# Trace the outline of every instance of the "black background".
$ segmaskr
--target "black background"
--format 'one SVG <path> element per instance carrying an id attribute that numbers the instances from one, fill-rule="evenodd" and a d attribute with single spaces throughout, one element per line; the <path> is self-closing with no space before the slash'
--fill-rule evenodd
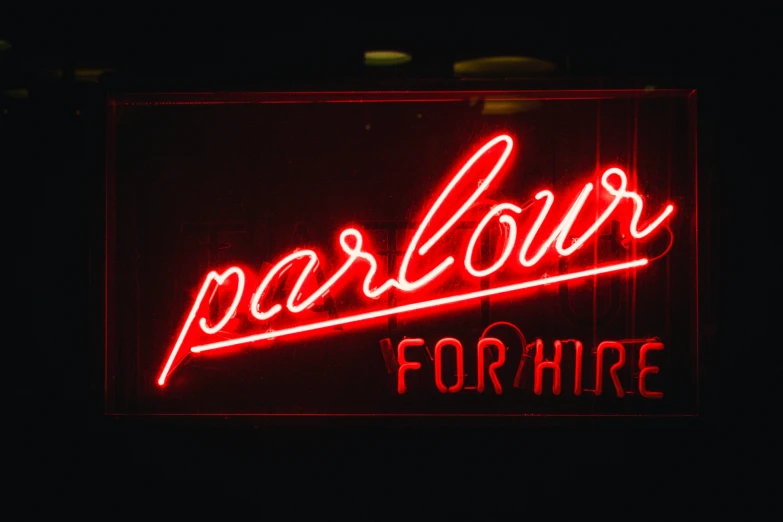
<path id="1" fill-rule="evenodd" d="M 622 19 L 605 17 L 534 19 L 505 16 L 493 18 L 313 18 L 301 21 L 276 15 L 230 16 L 232 22 L 216 30 L 214 16 L 203 31 L 185 15 L 168 16 L 117 8 L 117 12 L 51 13 L 45 17 L 4 17 L 1 36 L 13 44 L 1 57 L 3 89 L 28 88 L 29 98 L 24 101 L 5 93 L 2 102 L 2 165 L 10 248 L 16 258 L 15 292 L 7 297 L 22 313 L 8 350 L 14 391 L 9 428 L 18 438 L 11 460 L 20 477 L 34 477 L 67 492 L 81 487 L 126 501 L 133 487 L 169 497 L 186 489 L 165 489 L 159 480 L 181 479 L 253 481 L 223 490 L 242 496 L 264 496 L 256 481 L 283 487 L 304 503 L 330 485 L 345 490 L 355 502 L 371 492 L 385 506 L 434 498 L 434 488 L 456 483 L 460 500 L 482 503 L 490 497 L 469 492 L 474 484 L 506 485 L 494 506 L 523 509 L 516 500 L 534 491 L 557 497 L 563 484 L 606 487 L 593 500 L 603 505 L 618 482 L 630 487 L 626 500 L 684 501 L 703 506 L 724 493 L 735 458 L 735 439 L 725 424 L 724 398 L 735 393 L 734 375 L 721 376 L 733 340 L 742 335 L 747 346 L 758 345 L 769 314 L 764 306 L 753 305 L 730 311 L 726 303 L 755 303 L 754 289 L 739 285 L 741 251 L 759 244 L 767 231 L 760 218 L 767 206 L 730 198 L 735 173 L 752 169 L 748 101 L 771 76 L 757 58 L 770 38 L 759 14 L 643 13 Z M 555 61 L 563 72 L 556 80 L 481 81 L 483 87 L 508 86 L 682 87 L 699 89 L 700 176 L 705 192 L 701 229 L 711 255 L 702 270 L 702 346 L 711 346 L 701 357 L 702 412 L 698 419 L 612 419 L 456 422 L 389 421 L 372 423 L 347 421 L 300 421 L 282 426 L 217 419 L 135 420 L 103 418 L 100 385 L 90 385 L 102 371 L 101 338 L 95 327 L 102 319 L 98 243 L 103 171 L 104 93 L 113 90 L 250 90 L 371 86 L 400 87 L 417 78 L 419 85 L 454 86 L 450 65 L 456 58 L 499 54 L 533 55 Z M 410 72 L 366 71 L 360 59 L 365 48 L 404 48 L 415 56 Z M 75 67 L 109 67 L 116 70 L 99 84 L 75 82 Z M 60 67 L 63 76 L 52 79 L 46 70 Z M 231 25 L 250 18 L 253 27 Z M 83 482 L 61 482 L 78 475 Z M 89 351 L 68 348 L 89 345 Z"/>

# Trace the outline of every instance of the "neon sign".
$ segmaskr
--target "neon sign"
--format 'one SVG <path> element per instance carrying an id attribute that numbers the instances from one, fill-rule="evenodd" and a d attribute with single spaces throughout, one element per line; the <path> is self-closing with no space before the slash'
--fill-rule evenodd
<path id="1" fill-rule="evenodd" d="M 573 396 L 580 396 L 583 390 L 582 379 L 582 370 L 584 353 L 582 341 L 572 339 L 564 341 L 558 340 L 554 342 L 555 353 L 552 360 L 546 360 L 544 356 L 544 342 L 540 339 L 536 339 L 529 348 L 535 351 L 533 361 L 534 384 L 533 388 L 536 395 L 543 395 L 543 373 L 548 370 L 552 373 L 552 393 L 560 396 L 562 389 L 562 374 L 563 342 L 573 343 L 575 363 L 573 385 Z M 439 340 L 435 346 L 433 361 L 434 365 L 434 381 L 439 392 L 443 394 L 460 392 L 465 389 L 464 356 L 465 349 L 459 339 L 447 337 Z M 508 348 L 500 339 L 483 336 L 476 345 L 477 364 L 476 371 L 477 381 L 474 389 L 479 393 L 485 393 L 487 374 L 496 395 L 503 394 L 503 387 L 497 374 L 498 369 L 504 365 Z M 595 388 L 591 390 L 596 396 L 601 396 L 603 389 L 603 370 L 605 355 L 608 350 L 616 352 L 617 361 L 608 369 L 617 398 L 626 394 L 617 372 L 626 364 L 626 348 L 623 343 L 615 341 L 603 341 L 595 349 Z M 664 393 L 648 389 L 647 378 L 659 372 L 659 367 L 648 363 L 647 356 L 650 351 L 657 351 L 665 349 L 663 343 L 651 339 L 645 340 L 639 350 L 639 363 L 638 392 L 640 396 L 649 399 L 661 399 Z M 401 395 L 407 393 L 406 372 L 421 370 L 421 363 L 406 360 L 406 348 L 426 346 L 424 339 L 418 338 L 402 339 L 397 348 L 397 360 L 399 364 L 397 371 L 397 393 Z M 443 352 L 446 347 L 453 348 L 456 362 L 456 378 L 454 384 L 448 385 L 444 383 L 443 370 Z M 492 347 L 497 354 L 494 361 L 488 365 L 484 362 L 492 356 Z M 519 374 L 524 366 L 527 356 L 523 353 Z"/>
<path id="2" fill-rule="evenodd" d="M 645 209 L 643 197 L 630 189 L 627 174 L 617 167 L 603 171 L 598 188 L 591 182 L 585 183 L 557 225 L 547 234 L 541 233 L 558 199 L 550 190 L 540 190 L 526 203 L 499 202 L 492 205 L 475 227 L 463 252 L 458 252 L 445 240 L 469 210 L 474 209 L 501 173 L 507 172 L 514 145 L 512 136 L 501 134 L 485 142 L 458 170 L 428 208 L 408 243 L 396 276 L 381 282 L 378 277 L 378 263 L 359 227 L 347 227 L 339 233 L 338 242 L 345 258 L 326 280 L 317 282 L 314 273 L 321 265 L 321 257 L 312 249 L 297 249 L 281 258 L 255 282 L 255 274 L 239 266 L 232 266 L 221 272 L 211 270 L 205 277 L 157 377 L 158 386 L 165 386 L 172 372 L 190 354 L 218 352 L 240 346 L 262 346 L 269 341 L 351 324 L 370 323 L 382 318 L 429 310 L 445 310 L 451 306 L 492 296 L 514 295 L 533 288 L 642 268 L 651 261 L 646 257 L 570 271 L 556 275 L 532 276 L 532 272 L 552 250 L 561 258 L 572 257 L 612 217 L 625 222 L 621 224 L 634 241 L 654 234 L 675 210 L 671 203 L 651 213 Z M 326 320 L 308 320 L 306 312 L 329 293 L 344 291 L 357 273 L 361 279 L 361 298 L 366 306 L 348 314 Z M 476 267 L 474 255 L 481 236 L 495 219 L 505 233 L 500 253 L 488 267 Z M 476 281 L 516 267 L 515 277 L 496 286 L 463 292 L 444 289 L 442 283 L 449 277 L 462 272 L 468 281 Z M 211 322 L 206 315 L 207 307 L 220 288 L 234 293 L 219 321 Z M 585 207 L 591 195 L 601 200 L 603 209 L 586 228 L 577 226 L 577 220 L 586 216 Z M 297 277 L 285 300 L 279 300 L 273 290 L 281 277 L 289 272 Z M 393 291 L 408 297 L 410 302 L 384 308 L 379 306 L 379 297 Z M 441 359 L 443 350 L 451 347 L 459 352 L 462 348 L 456 339 L 446 338 L 436 345 L 436 361 Z M 462 388 L 461 381 L 447 387 L 441 380 L 437 366 L 436 375 L 438 390 L 456 391 Z M 488 338 L 479 342 L 478 355 L 482 361 L 485 350 L 499 340 Z M 536 217 L 526 232 L 520 231 L 519 221 L 528 214 Z M 633 206 L 629 217 L 618 210 L 624 200 Z M 400 344 L 400 360 L 404 361 L 404 348 L 419 341 L 410 339 Z M 283 328 L 271 329 L 270 322 L 282 318 L 288 321 Z M 536 373 L 550 367 L 544 360 L 537 362 Z M 416 369 L 415 362 L 403 362 L 404 372 Z M 645 376 L 655 372 L 655 368 L 642 365 L 640 367 Z M 490 370 L 489 375 L 495 389 L 500 389 L 495 374 Z M 618 349 L 616 345 L 603 343 L 598 350 Z M 476 186 L 467 196 L 459 192 L 465 187 Z M 492 369 L 503 365 L 498 359 Z M 600 355 L 597 360 L 600 374 Z"/>

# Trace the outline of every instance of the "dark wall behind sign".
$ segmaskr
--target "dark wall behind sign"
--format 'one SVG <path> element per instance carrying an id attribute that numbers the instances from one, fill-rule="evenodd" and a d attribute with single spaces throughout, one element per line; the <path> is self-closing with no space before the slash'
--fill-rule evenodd
<path id="1" fill-rule="evenodd" d="M 314 65 L 343 37 L 352 58 L 334 76 L 366 75 L 360 56 L 365 47 L 396 46 L 401 39 L 394 23 L 386 23 L 381 44 L 348 20 L 337 30 L 315 37 L 306 26 L 295 30 L 291 22 L 281 31 L 289 36 L 275 75 L 263 71 L 258 59 L 278 36 L 261 41 L 260 31 L 214 30 L 207 33 L 177 29 L 195 24 L 180 23 L 127 11 L 102 17 L 94 11 L 88 24 L 82 14 L 54 13 L 27 17 L 5 16 L 1 36 L 13 45 L 0 55 L 0 83 L 3 89 L 0 135 L 3 141 L 2 168 L 15 204 L 4 207 L 18 266 L 38 276 L 14 280 L 21 310 L 39 310 L 41 299 L 57 288 L 59 313 L 45 316 L 23 312 L 23 323 L 34 335 L 8 357 L 24 356 L 17 366 L 37 369 L 35 375 L 15 374 L 15 403 L 26 425 L 59 432 L 39 453 L 51 462 L 73 463 L 74 448 L 96 449 L 102 440 L 142 440 L 148 431 L 84 431 L 76 420 L 103 412 L 103 365 L 102 334 L 92 327 L 102 323 L 101 211 L 106 83 L 76 82 L 76 67 L 110 67 L 128 83 L 155 88 L 171 83 L 182 89 L 211 85 L 256 90 L 270 78 L 332 77 Z M 718 413 L 718 352 L 733 339 L 742 338 L 752 345 L 765 331 L 768 318 L 754 287 L 740 284 L 733 274 L 748 272 L 746 251 L 765 241 L 765 205 L 728 197 L 732 204 L 718 204 L 718 194 L 755 159 L 748 148 L 757 135 L 750 99 L 759 102 L 758 85 L 764 85 L 771 69 L 759 62 L 773 33 L 762 26 L 763 15 L 710 15 L 710 24 L 698 13 L 683 14 L 681 18 L 646 16 L 642 19 L 602 20 L 612 28 L 611 38 L 592 21 L 571 18 L 567 24 L 530 22 L 521 31 L 502 31 L 503 35 L 537 34 L 526 41 L 540 44 L 513 51 L 565 59 L 558 47 L 567 49 L 573 78 L 589 75 L 628 86 L 693 87 L 699 89 L 700 175 L 708 198 L 701 198 L 701 235 L 715 252 L 731 238 L 743 248 L 722 248 L 719 255 L 701 258 L 708 283 L 702 285 L 705 344 L 714 348 L 702 352 L 702 412 Z M 506 53 L 510 46 L 486 44 L 501 31 L 476 32 L 444 29 L 441 23 L 419 21 L 410 46 L 429 55 L 414 77 L 449 78 L 454 55 Z M 153 442 L 145 450 L 120 442 L 128 461 L 150 462 Z M 303 68 L 293 59 L 311 49 L 323 50 Z M 720 435 L 712 430 L 712 436 L 699 438 L 699 448 Z M 730 310 L 725 303 L 754 304 Z M 376 21 L 363 20 L 364 28 L 379 26 Z M 455 51 L 460 41 L 468 52 Z M 28 97 L 15 90 L 27 87 Z"/>

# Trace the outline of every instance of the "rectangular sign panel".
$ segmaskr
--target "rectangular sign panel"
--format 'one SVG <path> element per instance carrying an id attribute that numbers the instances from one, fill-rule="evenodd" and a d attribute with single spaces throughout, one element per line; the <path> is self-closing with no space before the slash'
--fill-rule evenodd
<path id="1" fill-rule="evenodd" d="M 588 415 L 693 414 L 697 412 L 697 219 L 695 93 L 685 91 L 272 93 L 219 95 L 130 95 L 111 98 L 108 109 L 106 384 L 107 414 Z"/>

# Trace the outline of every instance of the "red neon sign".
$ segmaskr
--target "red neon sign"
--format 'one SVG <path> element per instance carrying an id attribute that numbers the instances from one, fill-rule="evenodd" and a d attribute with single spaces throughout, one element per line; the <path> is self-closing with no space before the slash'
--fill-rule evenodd
<path id="1" fill-rule="evenodd" d="M 304 290 L 315 279 L 313 275 L 320 262 L 318 254 L 310 249 L 298 249 L 285 256 L 265 273 L 256 289 L 248 288 L 245 270 L 235 265 L 220 273 L 212 270 L 205 278 L 159 375 L 158 384 L 163 387 L 174 368 L 190 353 L 210 352 L 350 324 L 364 323 L 385 317 L 436 308 L 486 297 L 515 293 L 537 287 L 641 267 L 649 262 L 644 258 L 540 278 L 523 280 L 481 290 L 420 299 L 411 303 L 388 308 L 363 311 L 329 320 L 300 323 L 273 331 L 265 323 L 282 313 L 284 307 L 294 319 L 347 279 L 354 267 L 365 271 L 361 287 L 363 297 L 371 303 L 390 290 L 416 295 L 435 287 L 447 272 L 455 270 L 455 255 L 447 255 L 423 275 L 411 280 L 411 264 L 427 255 L 475 204 L 505 167 L 513 148 L 513 139 L 507 135 L 499 135 L 482 145 L 458 171 L 429 208 L 408 244 L 397 275 L 376 286 L 375 278 L 378 267 L 375 257 L 364 249 L 363 234 L 356 228 L 346 228 L 339 234 L 339 244 L 347 258 L 337 270 L 314 290 Z M 530 268 L 538 264 L 552 247 L 563 257 L 571 256 L 592 237 L 626 199 L 632 201 L 633 209 L 627 228 L 632 238 L 641 239 L 652 233 L 672 214 L 674 207 L 670 204 L 640 230 L 643 208 L 642 196 L 627 189 L 628 181 L 624 171 L 612 167 L 603 173 L 599 184 L 612 199 L 592 225 L 575 239 L 569 234 L 595 186 L 591 183 L 585 184 L 566 214 L 537 250 L 531 248 L 556 199 L 550 190 L 539 191 L 530 202 L 521 206 L 506 202 L 495 204 L 484 216 L 474 230 L 462 259 L 465 270 L 474 279 L 488 276 L 507 266 L 515 248 L 519 248 L 517 259 L 521 267 Z M 502 253 L 493 264 L 484 269 L 473 266 L 473 254 L 483 230 L 496 217 L 506 232 Z M 203 314 L 207 306 L 222 285 L 233 285 L 234 296 L 219 322 L 211 325 Z M 268 303 L 273 285 L 282 275 L 300 265 L 305 262 L 285 303 Z M 259 325 L 259 331 L 240 335 L 233 334 L 225 329 L 239 318 L 239 306 L 248 297 L 248 318 Z M 515 217 L 544 201 L 534 223 L 522 241 L 521 247 L 517 245 L 518 227 Z M 483 175 L 474 191 L 462 201 L 452 202 L 457 185 L 470 174 Z M 460 354 L 462 349 L 458 341 L 452 339 L 441 347 L 455 347 Z M 487 157 L 499 153 L 498 157 L 485 172 Z M 187 349 L 186 340 L 196 335 L 200 336 Z M 446 206 L 457 207 L 451 214 L 442 209 Z M 408 362 L 405 369 L 415 369 L 417 363 Z M 430 229 L 443 222 L 433 234 Z M 198 325 L 200 333 L 193 326 Z"/>
<path id="2" fill-rule="evenodd" d="M 533 390 L 536 395 L 543 395 L 543 377 L 545 369 L 552 372 L 552 395 L 559 396 L 562 390 L 562 377 L 561 364 L 563 357 L 563 342 L 569 342 L 574 344 L 574 396 L 580 396 L 583 390 L 582 381 L 584 351 L 581 341 L 573 339 L 562 341 L 557 339 L 554 343 L 555 352 L 552 360 L 546 360 L 544 356 L 544 342 L 537 338 L 531 345 L 536 353 L 533 362 L 534 385 Z M 434 365 L 434 379 L 436 387 L 441 394 L 456 393 L 466 388 L 465 383 L 464 350 L 461 342 L 455 338 L 447 337 L 438 341 L 435 346 Z M 496 372 L 505 364 L 507 347 L 499 339 L 491 337 L 481 337 L 476 345 L 477 363 L 476 369 L 477 383 L 474 389 L 479 393 L 485 393 L 485 374 L 488 374 L 493 384 L 495 394 L 502 395 L 503 388 Z M 622 398 L 626 394 L 618 374 L 626 362 L 626 348 L 622 342 L 612 341 L 603 341 L 597 347 L 595 353 L 595 388 L 590 391 L 597 396 L 603 395 L 603 373 L 605 354 L 607 350 L 614 351 L 617 361 L 608 368 L 616 396 Z M 655 340 L 626 340 L 625 342 L 644 342 L 640 349 L 638 388 L 639 394 L 646 399 L 661 399 L 664 393 L 657 391 L 650 391 L 646 380 L 649 375 L 657 374 L 660 368 L 648 364 L 646 358 L 649 350 L 663 350 L 664 344 Z M 425 346 L 425 341 L 419 337 L 415 339 L 404 339 L 398 344 L 397 359 L 400 365 L 397 371 L 397 392 L 401 395 L 407 393 L 406 372 L 421 370 L 421 364 L 417 362 L 410 362 L 405 359 L 405 348 Z M 443 348 L 449 346 L 455 348 L 456 372 L 456 382 L 452 385 L 446 385 L 443 380 Z M 497 359 L 485 368 L 485 351 L 491 347 L 495 347 L 497 351 Z M 520 362 L 524 366 L 524 356 Z"/>

